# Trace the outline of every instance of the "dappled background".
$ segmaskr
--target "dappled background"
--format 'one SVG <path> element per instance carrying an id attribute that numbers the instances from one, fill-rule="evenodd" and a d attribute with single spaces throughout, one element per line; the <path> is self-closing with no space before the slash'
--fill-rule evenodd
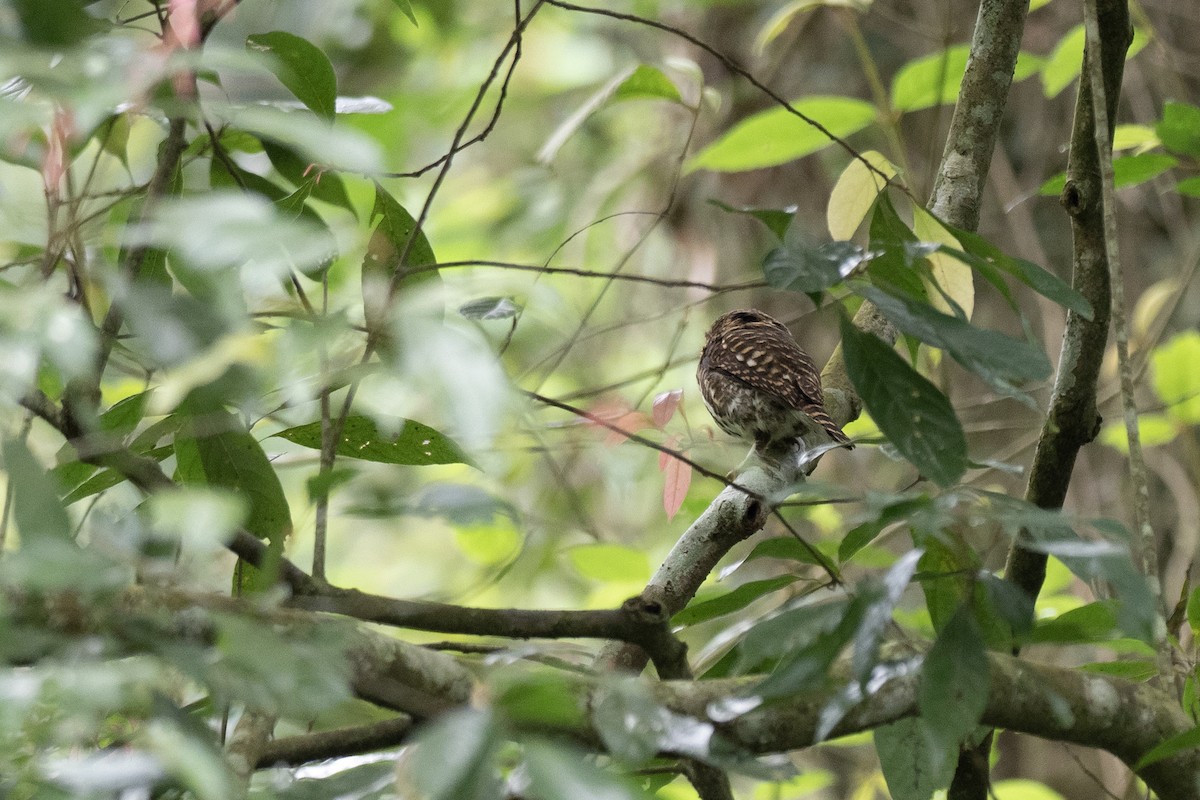
<path id="1" fill-rule="evenodd" d="M 726 309 L 755 305 L 781 318 L 820 365 L 837 345 L 836 296 L 815 298 L 765 285 L 762 262 L 783 238 L 817 244 L 830 240 L 830 195 L 852 156 L 822 140 L 784 156 L 720 148 L 731 128 L 774 105 L 759 87 L 685 36 L 620 18 L 545 7 L 521 38 L 519 61 L 497 60 L 513 32 L 512 5 L 478 0 L 245 1 L 215 32 L 202 64 L 221 76 L 199 88 L 213 114 L 293 97 L 245 47 L 246 36 L 283 29 L 306 37 L 330 55 L 347 108 L 338 118 L 340 189 L 317 199 L 325 227 L 272 233 L 289 248 L 281 263 L 241 277 L 245 294 L 208 288 L 209 307 L 191 310 L 205 335 L 168 337 L 161 316 L 129 320 L 139 342 L 170 370 L 168 389 L 180 396 L 234 364 L 264 369 L 276 386 L 269 394 L 239 389 L 259 440 L 314 418 L 313 377 L 360 353 L 364 305 L 383 290 L 358 276 L 369 243 L 362 223 L 378 201 L 373 177 L 414 216 L 431 199 L 425 235 L 442 272 L 405 280 L 381 356 L 393 369 L 367 375 L 355 401 L 359 413 L 417 420 L 450 437 L 472 463 L 410 468 L 341 459 L 329 526 L 329 577 L 335 583 L 391 595 L 491 606 L 610 607 L 638 591 L 682 531 L 724 485 L 609 428 L 530 399 L 529 392 L 555 399 L 677 451 L 720 476 L 741 462 L 747 448 L 716 429 L 700 401 L 693 375 L 705 328 Z M 1200 441 L 1196 439 L 1200 308 L 1196 287 L 1198 166 L 1196 117 L 1161 127 L 1168 102 L 1200 103 L 1200 60 L 1192 0 L 1158 0 L 1135 5 L 1135 53 L 1127 65 L 1118 132 L 1118 213 L 1151 483 L 1153 523 L 1164 545 L 1166 594 L 1173 605 L 1200 540 Z M 919 206 L 929 196 L 977 8 L 971 2 L 662 2 L 613 4 L 704 41 L 787 100 L 833 97 L 850 145 L 883 154 Z M 1035 2 L 981 213 L 979 232 L 1001 249 L 1070 278 L 1070 222 L 1058 204 L 1054 180 L 1064 169 L 1082 41 L 1078 2 Z M 1027 386 L 1039 409 L 1000 395 L 957 365 L 916 347 L 912 351 L 952 401 L 968 433 L 971 486 L 1020 493 L 1050 385 Z M 877 493 L 902 490 L 918 478 L 912 466 L 878 443 L 866 417 L 846 428 L 862 445 L 825 456 L 810 488 L 783 514 L 802 536 L 832 554 Z M 136 234 L 157 245 L 189 246 L 198 273 L 224 268 L 221 241 L 253 242 L 256 210 L 230 194 L 221 209 L 182 206 Z M 996 775 L 1040 776 L 1067 797 L 1123 785 L 1117 762 L 1080 749 L 1005 741 Z M 1073 512 L 1129 522 L 1122 432 L 1108 429 L 1083 452 L 1066 506 Z M 46 238 L 46 213 L 26 200 L 42 192 L 39 172 L 16 159 L 0 165 L 0 254 L 17 263 L 28 245 Z M 773 521 L 762 535 L 736 549 L 712 589 L 772 579 L 741 613 L 759 615 L 824 576 L 769 557 L 740 562 L 760 540 L 784 533 Z M 990 286 L 976 280 L 973 318 L 979 325 L 1048 341 L 1055 362 L 1064 309 L 1017 285 L 1018 315 Z M 291 499 L 291 558 L 308 564 L 313 543 L 315 451 L 278 438 L 263 440 Z M 850 742 L 801 755 L 831 797 L 884 791 L 872 750 Z M 148 179 L 163 130 L 155 119 L 133 118 L 124 157 L 105 160 L 96 191 Z M 320 260 L 337 245 L 326 296 L 308 286 L 313 301 L 330 312 L 324 326 L 292 325 L 296 301 L 278 279 L 289 263 Z M 907 530 L 897 525 L 866 546 L 845 570 L 848 579 L 889 564 L 911 544 Z M 1081 604 L 1089 591 L 1054 563 L 1038 607 L 1050 614 Z M 260 147 L 225 141 L 237 169 L 275 181 L 289 171 Z M 1000 568 L 1010 537 L 983 526 L 969 534 L 992 568 Z M 1107 425 L 1120 419 L 1114 355 L 1102 374 L 1101 407 Z M 725 645 L 702 626 L 690 633 L 702 667 L 716 663 Z M 124 381 L 103 387 L 110 401 L 142 390 L 147 378 L 131 362 Z M 228 559 L 184 565 L 215 587 L 227 586 Z M 194 158 L 185 179 L 235 187 L 204 159 Z M 915 595 L 897 615 L 920 631 L 932 628 Z M 466 132 L 458 129 L 492 72 L 497 74 Z M 102 495 L 89 518 L 108 524 L 104 509 L 129 500 Z M 246 312 L 273 334 L 264 341 L 239 322 Z M 124 3 L 102 2 L 91 12 L 121 17 Z M 441 169 L 452 142 L 477 140 Z M 583 656 L 562 643 L 550 647 L 568 659 Z M 1080 647 L 1075 663 L 1101 657 Z"/>

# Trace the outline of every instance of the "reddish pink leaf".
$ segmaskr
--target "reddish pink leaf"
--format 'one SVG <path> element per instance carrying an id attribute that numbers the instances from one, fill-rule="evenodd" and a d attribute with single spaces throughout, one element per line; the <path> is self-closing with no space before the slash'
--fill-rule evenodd
<path id="1" fill-rule="evenodd" d="M 669 462 L 674 460 L 670 453 L 661 451 L 660 450 L 658 458 L 658 468 L 664 472 Z M 673 435 L 663 442 L 663 446 L 670 449 L 677 449 L 680 440 L 678 435 Z"/>
<path id="2" fill-rule="evenodd" d="M 663 503 L 669 520 L 673 518 L 679 510 L 687 495 L 692 475 L 692 469 L 690 465 L 674 457 L 668 457 L 668 462 L 664 470 L 664 480 Z"/>
<path id="3" fill-rule="evenodd" d="M 682 389 L 669 390 L 656 396 L 653 402 L 653 410 L 652 414 L 654 425 L 660 428 L 664 427 L 678 409 L 683 393 Z"/>

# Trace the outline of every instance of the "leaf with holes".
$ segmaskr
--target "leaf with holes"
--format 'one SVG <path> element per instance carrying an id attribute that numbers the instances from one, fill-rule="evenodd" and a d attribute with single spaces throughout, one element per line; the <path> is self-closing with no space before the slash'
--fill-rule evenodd
<path id="1" fill-rule="evenodd" d="M 896 448 L 928 478 L 943 486 L 953 485 L 962 475 L 967 467 L 966 441 L 962 428 L 947 398 L 936 386 L 915 371 L 900 355 L 873 335 L 860 331 L 843 317 L 841 326 L 844 353 L 847 371 L 871 417 Z"/>
<path id="2" fill-rule="evenodd" d="M 471 464 L 470 460 L 455 442 L 435 429 L 416 421 L 403 419 L 391 420 L 395 424 L 387 426 L 393 433 L 381 429 L 375 420 L 368 417 L 355 415 L 347 418 L 336 451 L 337 455 L 382 463 L 408 465 L 425 465 L 458 463 Z M 306 447 L 319 450 L 321 446 L 321 424 L 319 421 L 287 429 L 273 435 Z"/>

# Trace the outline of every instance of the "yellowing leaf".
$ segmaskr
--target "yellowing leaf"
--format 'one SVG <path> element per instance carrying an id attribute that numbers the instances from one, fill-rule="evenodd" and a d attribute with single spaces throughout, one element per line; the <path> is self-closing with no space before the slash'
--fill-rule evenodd
<path id="1" fill-rule="evenodd" d="M 879 193 L 887 185 L 883 178 L 864 164 L 864 160 L 890 178 L 896 175 L 897 169 L 886 157 L 875 150 L 862 153 L 862 159 L 853 159 L 842 172 L 831 192 L 827 208 L 827 225 L 832 238 L 837 241 L 851 238 L 872 206 Z"/>
<path id="2" fill-rule="evenodd" d="M 1151 335 L 1155 322 L 1160 319 L 1165 307 L 1178 296 L 1180 289 L 1178 282 L 1173 279 L 1168 278 L 1155 283 L 1142 292 L 1136 303 L 1132 316 L 1132 326 L 1133 334 L 1136 339 L 1144 341 L 1147 336 Z"/>
<path id="3" fill-rule="evenodd" d="M 962 262 L 944 253 L 934 253 L 928 256 L 934 278 L 941 290 L 928 285 L 930 299 L 933 306 L 944 313 L 956 315 L 947 297 L 960 307 L 968 320 L 972 317 L 974 301 L 973 275 L 971 268 Z M 919 240 L 942 243 L 958 250 L 964 249 L 958 240 L 924 209 L 915 208 L 913 229 Z"/>

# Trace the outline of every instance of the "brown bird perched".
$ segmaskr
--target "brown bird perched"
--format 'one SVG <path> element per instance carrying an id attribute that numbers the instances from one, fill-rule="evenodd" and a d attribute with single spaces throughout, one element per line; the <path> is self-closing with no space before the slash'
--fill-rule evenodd
<path id="1" fill-rule="evenodd" d="M 814 445 L 832 443 L 853 449 L 851 441 L 827 413 L 819 374 L 812 360 L 797 344 L 789 331 L 781 322 L 758 310 L 745 309 L 729 312 L 716 320 L 707 333 L 697 372 L 697 381 L 708 410 L 721 429 L 739 438 L 752 439 L 759 454 L 800 439 L 805 451 L 816 449 Z"/>

